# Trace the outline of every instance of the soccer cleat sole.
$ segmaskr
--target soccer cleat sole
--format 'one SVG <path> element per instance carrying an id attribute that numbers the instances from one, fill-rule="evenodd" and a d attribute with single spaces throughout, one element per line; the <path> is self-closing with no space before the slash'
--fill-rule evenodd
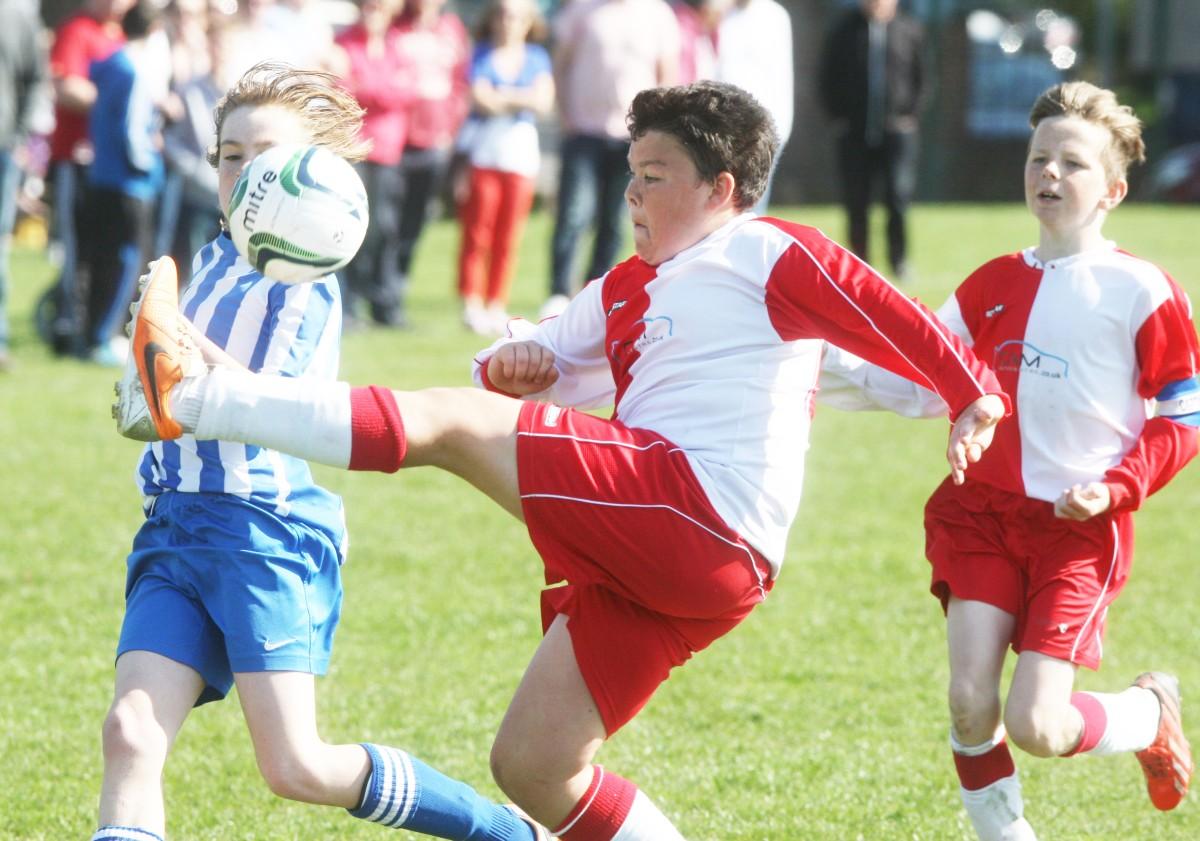
<path id="1" fill-rule="evenodd" d="M 1146 778 L 1148 794 L 1154 806 L 1161 811 L 1170 811 L 1179 805 L 1187 794 L 1194 766 L 1190 746 L 1182 729 L 1180 694 L 1177 679 L 1170 675 L 1149 671 L 1138 677 L 1134 684 L 1154 693 L 1160 704 L 1160 725 L 1154 741 L 1149 747 L 1136 753 Z"/>

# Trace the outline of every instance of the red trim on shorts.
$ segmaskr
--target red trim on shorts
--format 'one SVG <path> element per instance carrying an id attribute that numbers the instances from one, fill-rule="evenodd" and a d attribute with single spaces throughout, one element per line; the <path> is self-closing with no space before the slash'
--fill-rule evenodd
<path id="1" fill-rule="evenodd" d="M 352 388 L 350 393 L 351 409 L 351 453 L 348 469 L 353 470 L 364 470 L 394 473 L 401 467 L 407 451 L 407 443 L 403 424 L 392 390 L 377 386 Z"/>
<path id="2" fill-rule="evenodd" d="M 976 791 L 1014 774 L 1015 765 L 1006 742 L 1002 740 L 988 752 L 977 756 L 968 756 L 954 752 L 953 755 L 958 777 L 963 788 L 970 791 Z"/>

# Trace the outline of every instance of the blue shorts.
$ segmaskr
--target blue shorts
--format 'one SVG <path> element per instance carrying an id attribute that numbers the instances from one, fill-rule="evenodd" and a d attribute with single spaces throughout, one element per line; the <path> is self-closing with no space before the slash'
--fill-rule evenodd
<path id="1" fill-rule="evenodd" d="M 168 492 L 160 495 L 136 537 L 127 561 L 126 610 L 116 656 L 132 650 L 152 651 L 195 669 L 207 684 L 196 704 L 223 698 L 232 686 L 234 672 L 295 671 L 323 675 L 327 670 L 342 600 L 339 551 L 331 535 L 296 521 L 283 519 L 258 506 L 225 494 Z"/>

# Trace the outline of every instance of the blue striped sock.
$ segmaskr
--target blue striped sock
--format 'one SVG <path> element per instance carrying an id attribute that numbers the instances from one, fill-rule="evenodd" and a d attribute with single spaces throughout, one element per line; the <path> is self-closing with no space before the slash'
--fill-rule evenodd
<path id="1" fill-rule="evenodd" d="M 508 809 L 484 799 L 468 785 L 447 777 L 401 750 L 363 743 L 373 765 L 361 805 L 350 813 L 354 816 L 395 828 L 401 828 L 437 837 L 465 841 L 536 841 L 532 828 Z"/>
<path id="2" fill-rule="evenodd" d="M 163 841 L 162 837 L 155 833 L 138 827 L 126 826 L 105 825 L 100 827 L 92 837 L 90 841 Z"/>

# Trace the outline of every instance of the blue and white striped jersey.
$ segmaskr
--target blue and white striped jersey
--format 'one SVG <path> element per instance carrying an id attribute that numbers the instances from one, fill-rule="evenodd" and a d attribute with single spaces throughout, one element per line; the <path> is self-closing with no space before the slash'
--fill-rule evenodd
<path id="1" fill-rule="evenodd" d="M 314 282 L 288 285 L 267 279 L 240 257 L 228 235 L 223 233 L 199 251 L 193 260 L 192 279 L 180 298 L 181 310 L 209 339 L 252 371 L 295 377 L 336 380 L 340 352 L 341 306 L 339 286 L 333 274 Z M 149 502 L 157 495 L 169 491 L 231 494 L 259 505 L 279 516 L 297 519 L 327 532 L 340 547 L 345 537 L 341 498 L 316 485 L 306 461 L 268 449 L 226 441 L 199 441 L 187 433 L 178 440 L 148 444 L 136 471 L 136 481 Z"/>

